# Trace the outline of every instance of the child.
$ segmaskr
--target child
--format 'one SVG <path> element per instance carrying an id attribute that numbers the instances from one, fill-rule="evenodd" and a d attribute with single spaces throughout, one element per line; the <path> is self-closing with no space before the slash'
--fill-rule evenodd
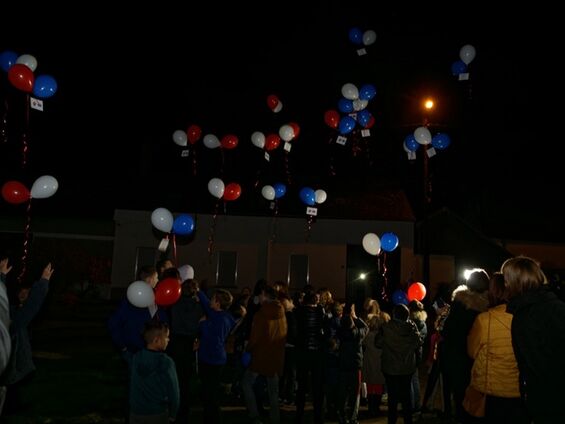
<path id="1" fill-rule="evenodd" d="M 145 325 L 143 337 L 147 346 L 135 354 L 128 357 L 131 369 L 130 386 L 130 409 L 129 424 L 167 424 L 176 418 L 180 399 L 178 380 L 174 363 L 164 352 L 169 342 L 169 329 L 166 323 L 159 321 L 148 321 Z"/>

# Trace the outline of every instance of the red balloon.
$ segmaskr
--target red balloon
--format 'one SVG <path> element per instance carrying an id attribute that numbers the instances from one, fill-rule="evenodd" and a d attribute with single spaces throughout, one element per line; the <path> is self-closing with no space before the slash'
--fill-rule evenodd
<path id="1" fill-rule="evenodd" d="M 338 112 L 334 110 L 329 110 L 325 112 L 324 116 L 324 120 L 326 124 L 330 127 L 334 129 L 337 129 L 339 124 L 340 118 L 340 116 Z"/>
<path id="2" fill-rule="evenodd" d="M 169 306 L 177 302 L 181 295 L 181 286 L 179 280 L 175 278 L 166 278 L 158 283 L 155 290 L 155 303 L 160 306 Z"/>
<path id="3" fill-rule="evenodd" d="M 188 126 L 187 133 L 187 137 L 190 143 L 193 144 L 197 142 L 200 137 L 202 132 L 201 128 L 197 125 L 192 125 Z"/>
<path id="4" fill-rule="evenodd" d="M 277 96 L 275 95 L 269 95 L 267 98 L 267 104 L 270 109 L 273 110 L 276 108 L 279 103 L 279 100 Z"/>
<path id="5" fill-rule="evenodd" d="M 425 286 L 421 283 L 420 282 L 416 282 L 412 284 L 411 284 L 408 289 L 407 297 L 409 301 L 416 300 L 420 301 L 424 298 L 426 294 L 426 290 Z"/>
<path id="6" fill-rule="evenodd" d="M 365 127 L 366 128 L 372 128 L 375 123 L 375 120 L 374 116 L 371 116 L 368 122 Z"/>
<path id="7" fill-rule="evenodd" d="M 20 204 L 25 202 L 30 199 L 30 193 L 27 187 L 20 182 L 16 181 L 8 181 L 3 185 L 2 190 L 2 197 L 9 203 L 16 204 Z"/>
<path id="8" fill-rule="evenodd" d="M 238 138 L 237 136 L 232 134 L 228 134 L 222 138 L 221 143 L 222 148 L 229 149 L 234 149 L 238 144 Z"/>
<path id="9" fill-rule="evenodd" d="M 18 64 L 16 63 L 9 68 L 8 73 L 8 78 L 11 84 L 20 90 L 27 92 L 32 92 L 33 88 L 34 80 L 34 76 L 33 72 L 30 68 L 23 64 Z"/>
<path id="10" fill-rule="evenodd" d="M 231 201 L 235 200 L 239 198 L 241 194 L 241 186 L 237 183 L 229 183 L 225 188 L 224 192 L 223 199 L 227 201 Z"/>
<path id="11" fill-rule="evenodd" d="M 281 140 L 279 136 L 275 134 L 270 134 L 266 136 L 265 141 L 265 150 L 270 151 L 276 149 L 280 144 L 280 140 Z"/>
<path id="12" fill-rule="evenodd" d="M 298 136 L 300 132 L 300 128 L 298 124 L 294 122 L 291 122 L 287 125 L 291 126 L 294 132 L 294 135 L 293 139 L 297 137 L 299 137 Z"/>

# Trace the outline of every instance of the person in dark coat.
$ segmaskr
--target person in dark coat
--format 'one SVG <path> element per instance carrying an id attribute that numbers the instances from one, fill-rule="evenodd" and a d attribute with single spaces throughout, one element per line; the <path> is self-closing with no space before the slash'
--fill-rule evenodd
<path id="1" fill-rule="evenodd" d="M 553 292 L 549 291 L 546 278 L 538 263 L 531 258 L 520 256 L 505 261 L 501 268 L 510 299 L 506 311 L 513 315 L 511 330 L 513 348 L 518 365 L 521 395 L 532 418 L 534 423 L 552 423 L 565 422 L 565 368 L 563 364 L 565 356 L 565 304 Z"/>

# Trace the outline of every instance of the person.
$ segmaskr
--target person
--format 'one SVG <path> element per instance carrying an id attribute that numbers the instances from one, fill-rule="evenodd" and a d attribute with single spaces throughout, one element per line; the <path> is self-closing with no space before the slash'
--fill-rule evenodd
<path id="1" fill-rule="evenodd" d="M 509 297 L 507 312 L 513 315 L 511 330 L 513 350 L 518 364 L 521 395 L 534 423 L 550 423 L 565 422 L 565 368 L 562 363 L 565 356 L 565 305 L 548 287 L 546 277 L 537 261 L 529 257 L 519 256 L 504 261 L 501 270 L 503 274 Z"/>
<path id="2" fill-rule="evenodd" d="M 12 340 L 12 351 L 9 364 L 1 378 L 7 386 L 6 401 L 6 407 L 12 411 L 17 410 L 20 406 L 20 386 L 35 369 L 33 359 L 28 327 L 39 312 L 46 298 L 49 288 L 49 282 L 54 271 L 53 266 L 49 262 L 42 271 L 41 278 L 30 287 L 21 286 L 15 291 L 16 295 L 10 306 L 10 332 Z"/>
<path id="3" fill-rule="evenodd" d="M 9 332 L 10 321 L 9 312 L 9 303 L 7 294 L 6 281 L 7 274 L 11 271 L 12 267 L 9 264 L 9 260 L 7 256 L 3 255 L 0 258 L 0 376 L 2 374 L 8 365 L 11 352 L 11 338 Z M 0 383 L 0 414 L 1 416 L 6 393 L 6 387 Z"/>
<path id="4" fill-rule="evenodd" d="M 142 334 L 146 347 L 134 354 L 128 353 L 126 358 L 130 364 L 130 386 L 129 401 L 130 407 L 129 424 L 167 424 L 176 418 L 180 400 L 178 378 L 173 360 L 165 353 L 169 340 L 169 329 L 166 323 L 159 321 L 147 321 Z"/>
<path id="5" fill-rule="evenodd" d="M 489 299 L 489 309 L 476 317 L 467 339 L 467 347 L 469 355 L 474 361 L 472 368 L 470 385 L 478 391 L 486 394 L 485 423 L 499 423 L 505 421 L 520 424 L 526 424 L 530 422 L 525 406 L 520 398 L 519 387 L 518 368 L 512 346 L 511 331 L 512 315 L 506 312 L 507 295 L 504 283 L 504 276 L 500 273 L 494 273 L 491 277 L 488 295 Z"/>
<path id="6" fill-rule="evenodd" d="M 158 280 L 162 280 L 164 278 L 163 275 L 164 271 L 170 268 L 173 268 L 174 266 L 173 262 L 169 259 L 167 258 L 163 258 L 156 262 L 155 267 L 156 270 L 158 274 Z"/>
<path id="7" fill-rule="evenodd" d="M 427 318 L 427 313 L 424 309 L 423 304 L 419 301 L 414 299 L 409 302 L 408 306 L 410 313 L 410 318 L 416 325 L 422 339 L 425 343 L 428 334 L 426 322 Z M 417 365 L 416 370 L 412 376 L 411 389 L 412 410 L 417 413 L 420 412 L 421 407 L 420 394 L 420 390 L 419 367 L 422 362 L 423 356 L 423 346 L 420 346 L 417 351 Z"/>

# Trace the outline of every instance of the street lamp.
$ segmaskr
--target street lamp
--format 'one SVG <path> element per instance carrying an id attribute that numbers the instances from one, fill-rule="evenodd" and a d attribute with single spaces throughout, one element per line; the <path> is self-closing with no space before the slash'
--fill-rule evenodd
<path id="1" fill-rule="evenodd" d="M 431 189 L 429 179 L 428 158 L 429 160 L 428 151 L 428 144 L 424 144 L 423 162 L 424 184 L 424 199 L 426 204 L 431 204 Z M 435 106 L 435 102 L 433 98 L 429 97 L 423 100 L 424 114 L 423 124 L 427 129 L 430 124 L 428 114 L 433 110 Z"/>

